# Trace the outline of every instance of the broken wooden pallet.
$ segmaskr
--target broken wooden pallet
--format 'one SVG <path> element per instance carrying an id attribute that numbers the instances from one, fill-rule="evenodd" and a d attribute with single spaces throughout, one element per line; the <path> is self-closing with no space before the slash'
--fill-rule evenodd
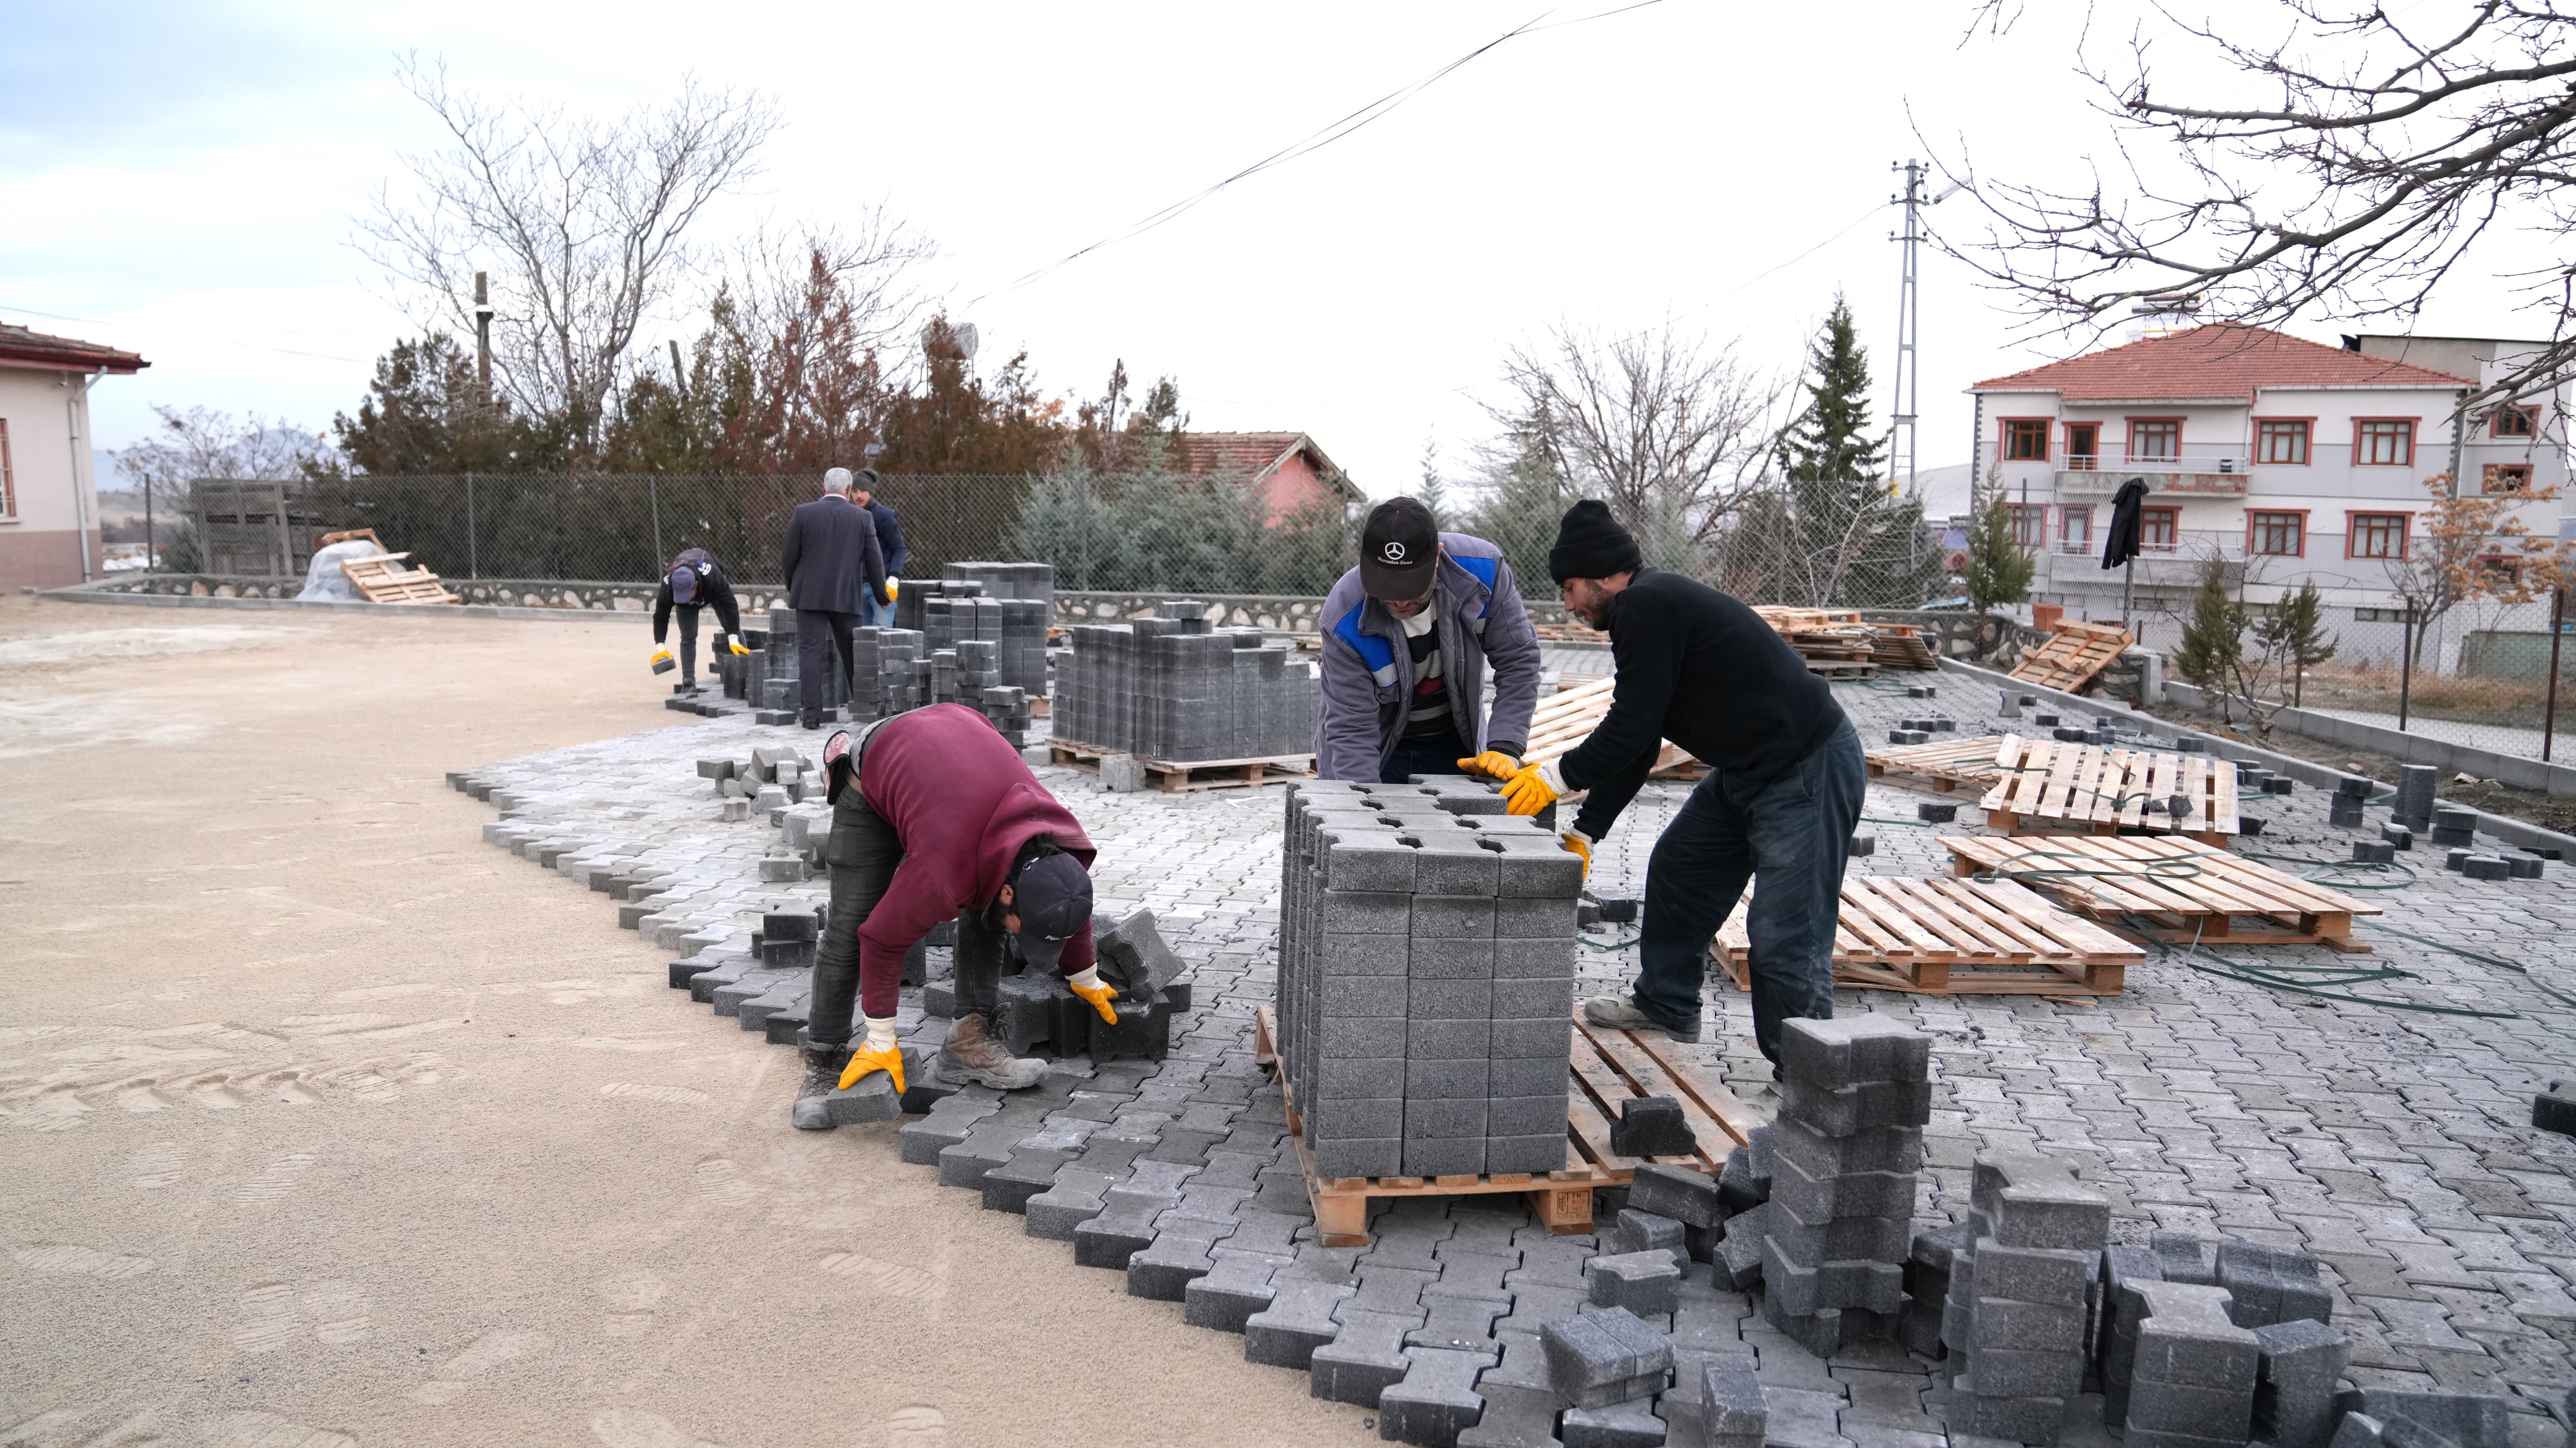
<path id="1" fill-rule="evenodd" d="M 1852 875 L 1843 884 L 1833 955 L 1833 978 L 1838 985 L 1932 994 L 2119 995 L 2127 967 L 2144 962 L 2143 948 L 2053 904 L 2018 883 Z M 1745 912 L 1738 910 L 1721 929 L 1711 948 L 1738 989 L 1750 990 Z"/>
<path id="2" fill-rule="evenodd" d="M 2238 944 L 2320 944 L 2352 954 L 2372 948 L 2351 938 L 2354 917 L 2382 914 L 2379 907 L 2219 849 L 2169 836 L 2027 838 L 1944 837 L 1959 875 L 2000 875 L 2026 884 L 2071 909 L 2122 928 L 2165 942 L 2217 941 Z"/>
<path id="3" fill-rule="evenodd" d="M 2005 736 L 1996 750 L 1997 780 L 1979 802 L 1988 824 L 2009 833 L 2040 824 L 2072 824 L 2102 835 L 2124 830 L 2188 835 L 2207 844 L 2220 845 L 2240 832 L 2235 763 L 2212 757 Z M 2178 795 L 2183 807 L 2177 815 L 2170 806 Z"/>
<path id="4" fill-rule="evenodd" d="M 1692 1153 L 1650 1159 L 1715 1176 L 1736 1147 L 1764 1120 L 1657 1034 L 1603 1030 L 1578 1020 L 1574 1021 L 1569 1066 L 1569 1120 L 1565 1165 L 1556 1171 L 1427 1177 L 1320 1178 L 1285 1074 L 1280 1080 L 1287 1120 L 1314 1211 L 1318 1238 L 1327 1247 L 1367 1246 L 1369 1202 L 1391 1197 L 1525 1194 L 1534 1213 L 1553 1235 L 1590 1233 L 1594 1188 L 1625 1185 L 1643 1161 L 1609 1151 L 1609 1123 L 1619 1117 L 1622 1099 L 1658 1094 L 1678 1098 L 1695 1138 Z M 1255 1058 L 1265 1066 L 1275 1061 L 1276 1006 L 1265 1003 L 1256 1009 Z"/>
<path id="5" fill-rule="evenodd" d="M 2060 621 L 2051 637 L 2037 649 L 2025 653 L 2010 674 L 2015 678 L 2070 693 L 2078 691 L 2134 641 L 2123 627 L 2075 621 Z"/>
<path id="6" fill-rule="evenodd" d="M 1141 758 L 1137 762 L 1154 780 L 1155 788 L 1167 792 L 1194 792 L 1214 789 L 1255 787 L 1313 775 L 1315 755 L 1295 755 L 1188 762 L 1163 761 Z M 1050 740 L 1049 746 L 1053 763 L 1096 774 L 1101 760 L 1112 751 L 1070 741 Z"/>
<path id="7" fill-rule="evenodd" d="M 444 588 L 437 574 L 425 570 L 393 571 L 393 564 L 410 557 L 407 551 L 344 561 L 340 565 L 345 576 L 368 602 L 410 604 L 458 604 L 461 599 Z"/>
<path id="8" fill-rule="evenodd" d="M 1999 777 L 1996 755 L 2001 736 L 1991 735 L 1916 745 L 1867 750 L 1865 757 L 1869 777 L 1902 776 L 1910 783 L 1920 779 L 1935 793 L 1949 793 L 1963 785 L 1985 787 Z"/>

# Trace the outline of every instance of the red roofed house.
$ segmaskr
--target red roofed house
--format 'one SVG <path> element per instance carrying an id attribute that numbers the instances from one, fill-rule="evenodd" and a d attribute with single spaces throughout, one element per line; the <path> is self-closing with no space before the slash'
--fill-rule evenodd
<path id="1" fill-rule="evenodd" d="M 2346 629 L 2345 624 L 2392 625 L 2403 615 L 2392 574 L 2419 537 L 2429 475 L 2457 469 L 2467 488 L 2510 493 L 2567 482 L 2563 412 L 2547 394 L 2476 414 L 2467 437 L 2455 439 L 2451 411 L 2478 380 L 2371 352 L 2330 347 L 2258 327 L 2221 323 L 2178 330 L 1975 384 L 1978 477 L 2000 477 L 2023 545 L 2040 556 L 2032 600 L 2063 605 L 2071 618 L 2120 619 L 2122 573 L 2099 566 L 2114 495 L 2133 476 L 2148 482 L 2132 629 L 2158 643 L 2171 643 L 2208 557 L 2223 558 L 2250 603 L 2272 602 L 2311 578 L 2326 595 L 2329 625 L 2346 638 L 2343 657 L 2394 655 L 2400 628 Z M 2525 522 L 2543 537 L 2557 534 L 2557 504 L 2531 504 Z"/>
<path id="2" fill-rule="evenodd" d="M 149 364 L 135 353 L 40 333 L 0 321 L 0 589 L 66 586 L 100 576 L 103 567 L 96 484 L 91 463 L 87 390 L 101 375 L 132 375 Z"/>
<path id="3" fill-rule="evenodd" d="M 1233 480 L 1256 491 L 1264 502 L 1264 526 L 1273 526 L 1312 503 L 1349 508 L 1367 501 L 1345 473 L 1303 432 L 1185 432 L 1174 439 L 1175 465 L 1183 471 Z"/>

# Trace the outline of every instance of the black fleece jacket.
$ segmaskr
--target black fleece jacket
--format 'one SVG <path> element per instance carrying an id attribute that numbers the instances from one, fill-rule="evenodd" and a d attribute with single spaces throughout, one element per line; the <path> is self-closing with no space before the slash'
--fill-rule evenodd
<path id="1" fill-rule="evenodd" d="M 1737 781 L 1758 785 L 1781 775 L 1829 736 L 1845 719 L 1828 686 L 1775 631 L 1741 601 L 1681 575 L 1648 568 L 1612 600 L 1608 625 L 1617 677 L 1608 715 L 1584 744 L 1562 757 L 1557 766 L 1568 790 L 1590 790 L 1573 827 L 1596 839 L 1603 835 L 1646 780 L 1664 738 Z"/>

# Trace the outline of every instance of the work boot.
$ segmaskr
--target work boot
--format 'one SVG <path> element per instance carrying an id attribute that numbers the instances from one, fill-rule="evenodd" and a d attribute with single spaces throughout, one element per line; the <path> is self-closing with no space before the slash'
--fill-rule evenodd
<path id="1" fill-rule="evenodd" d="M 799 719 L 800 727 L 806 730 L 818 730 L 821 725 L 821 717 L 818 711 L 807 710 L 802 712 Z"/>
<path id="2" fill-rule="evenodd" d="M 1627 996 L 1598 996 L 1585 1001 L 1583 1011 L 1584 1019 L 1589 1024 L 1611 1030 L 1651 1030 L 1661 1032 L 1682 1043 L 1698 1043 L 1702 1036 L 1696 1020 L 1685 1027 L 1675 1027 L 1651 1016 Z"/>
<path id="3" fill-rule="evenodd" d="M 826 1098 L 838 1088 L 839 1078 L 849 1059 L 852 1050 L 848 1043 L 830 1046 L 807 1044 L 799 1048 L 802 1075 L 791 1113 L 792 1124 L 798 1129 L 824 1131 L 835 1129 Z"/>
<path id="4" fill-rule="evenodd" d="M 1039 1084 L 1045 1064 L 1036 1058 L 1013 1058 L 991 1034 L 990 1017 L 979 1013 L 959 1016 L 952 1027 L 939 1055 L 940 1075 L 945 1080 L 963 1080 L 1006 1091 L 1026 1088 Z"/>

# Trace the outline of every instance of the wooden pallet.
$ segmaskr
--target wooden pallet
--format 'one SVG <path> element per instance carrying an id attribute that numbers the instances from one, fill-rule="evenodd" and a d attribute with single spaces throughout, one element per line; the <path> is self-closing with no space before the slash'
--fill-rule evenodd
<path id="1" fill-rule="evenodd" d="M 2010 675 L 2035 684 L 2071 693 L 2078 691 L 2133 642 L 2131 635 L 2120 626 L 2061 620 L 2050 638 L 2036 650 L 2025 653 Z"/>
<path id="2" fill-rule="evenodd" d="M 2317 944 L 2348 953 L 2366 953 L 2371 947 L 2352 938 L 2353 918 L 2383 913 L 2379 907 L 2221 850 L 2168 837 L 2078 837 L 2036 838 L 1944 837 L 1958 875 L 1999 875 L 2021 881 L 2068 908 L 2149 938 L 2176 943 L 2206 940 L 2240 944 Z"/>
<path id="3" fill-rule="evenodd" d="M 372 527 L 326 533 L 317 538 L 314 545 L 317 549 L 345 541 L 362 540 L 375 543 L 380 549 L 383 545 L 381 539 Z"/>
<path id="4" fill-rule="evenodd" d="M 1320 1242 L 1327 1247 L 1366 1246 L 1369 1202 L 1391 1197 L 1523 1194 L 1552 1235 L 1574 1235 L 1592 1231 L 1592 1192 L 1598 1187 L 1625 1185 L 1642 1161 L 1609 1151 L 1609 1123 L 1619 1115 L 1618 1101 L 1634 1096 L 1665 1095 L 1679 1099 L 1696 1138 L 1691 1154 L 1650 1159 L 1716 1176 L 1730 1152 L 1764 1121 L 1730 1092 L 1676 1054 L 1670 1041 L 1657 1035 L 1603 1030 L 1575 1020 L 1570 1056 L 1568 1141 L 1564 1167 L 1544 1174 L 1512 1173 L 1430 1177 L 1320 1178 L 1288 1081 L 1280 1077 L 1287 1119 L 1314 1210 Z M 1256 1010 L 1256 1059 L 1267 1066 L 1276 1062 L 1275 1006 L 1265 1003 Z"/>
<path id="5" fill-rule="evenodd" d="M 2012 882 L 1850 875 L 1844 879 L 1833 956 L 1833 976 L 1837 985 L 1930 994 L 2118 995 L 2123 990 L 2126 967 L 2144 962 L 2144 949 Z M 1750 990 L 1745 912 L 1738 910 L 1721 929 L 1711 948 L 1738 989 Z"/>
<path id="6" fill-rule="evenodd" d="M 1191 792 L 1215 789 L 1252 787 L 1313 776 L 1315 756 L 1311 753 L 1281 756 L 1192 762 L 1174 762 L 1140 759 L 1139 763 L 1155 779 L 1155 787 L 1166 792 Z M 1049 740 L 1053 763 L 1097 775 L 1100 760 L 1113 751 L 1067 741 Z"/>
<path id="7" fill-rule="evenodd" d="M 1873 659 L 1880 667 L 1918 671 L 1934 671 L 1938 669 L 1938 654 L 1923 640 L 1919 626 L 1887 623 L 1873 623 L 1869 626 L 1874 640 Z"/>
<path id="8" fill-rule="evenodd" d="M 340 564 L 343 573 L 366 601 L 374 603 L 427 604 L 458 604 L 462 600 L 444 588 L 437 574 L 417 569 L 399 573 L 391 571 L 393 564 L 410 556 L 407 551 L 345 561 Z"/>
<path id="9" fill-rule="evenodd" d="M 1869 777 L 1902 776 L 1910 783 L 1918 780 L 1937 793 L 1949 793 L 1963 785 L 1988 787 L 2001 775 L 1995 760 L 2000 737 L 1990 735 L 1909 746 L 1872 749 L 1864 754 Z"/>
<path id="10" fill-rule="evenodd" d="M 1996 750 L 1997 779 L 1979 803 L 1988 824 L 2011 834 L 2038 824 L 2072 824 L 2102 835 L 2127 830 L 2186 835 L 2210 845 L 2221 845 L 2240 832 L 2236 764 L 2212 757 L 2021 738 L 2006 734 Z M 2180 817 L 2166 812 L 2162 804 L 2177 793 L 2185 798 L 2186 810 Z"/>
<path id="11" fill-rule="evenodd" d="M 1521 755 L 1524 765 L 1541 764 L 1562 757 L 1587 740 L 1610 710 L 1616 677 L 1602 676 L 1562 688 L 1558 693 L 1541 699 L 1533 712 L 1529 739 Z M 1706 766 L 1668 740 L 1663 742 L 1650 778 L 1695 780 L 1706 772 Z"/>

